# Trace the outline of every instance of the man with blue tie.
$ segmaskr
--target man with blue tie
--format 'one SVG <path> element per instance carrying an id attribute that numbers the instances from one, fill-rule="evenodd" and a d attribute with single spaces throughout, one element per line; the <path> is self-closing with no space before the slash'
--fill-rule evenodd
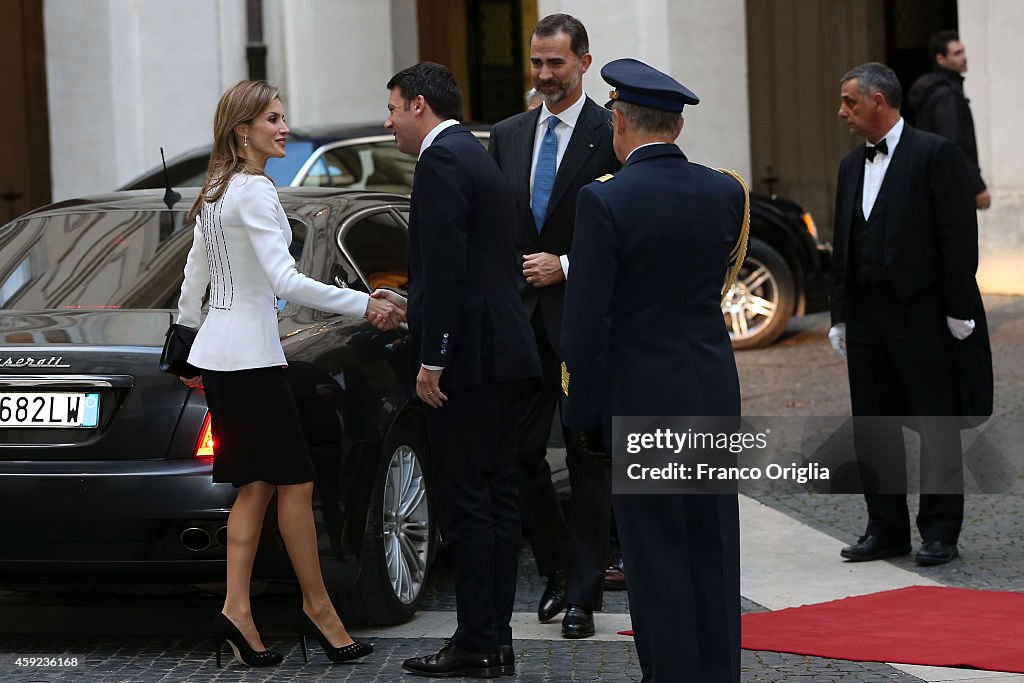
<path id="1" fill-rule="evenodd" d="M 601 609 L 604 575 L 609 551 L 610 483 L 608 466 L 583 459 L 567 441 L 567 463 L 572 491 L 568 526 L 555 495 L 545 451 L 560 393 L 560 333 L 577 194 L 582 186 L 619 167 L 611 145 L 610 114 L 584 94 L 582 80 L 592 61 L 586 29 L 578 19 L 563 13 L 544 17 L 534 28 L 530 41 L 532 78 L 544 104 L 500 122 L 491 129 L 490 151 L 512 189 L 517 205 L 516 245 L 523 261 L 520 288 L 541 360 L 545 380 L 532 395 L 518 446 L 518 484 L 524 531 L 531 542 L 540 575 L 547 578 L 547 586 L 540 599 L 537 617 L 543 622 L 554 618 L 569 604 L 562 626 L 564 638 L 584 638 L 594 634 L 593 611 Z"/>

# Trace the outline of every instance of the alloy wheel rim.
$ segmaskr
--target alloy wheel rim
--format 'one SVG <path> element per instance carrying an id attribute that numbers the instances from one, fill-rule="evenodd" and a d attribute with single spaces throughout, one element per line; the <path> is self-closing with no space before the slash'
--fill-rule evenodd
<path id="1" fill-rule="evenodd" d="M 748 256 L 733 286 L 728 290 L 723 298 L 721 306 L 730 335 L 733 340 L 750 338 L 763 330 L 776 317 L 779 294 L 779 287 L 776 279 L 768 268 L 761 262 Z"/>
<path id="2" fill-rule="evenodd" d="M 425 480 L 419 459 L 413 449 L 407 445 L 401 445 L 392 454 L 385 483 L 383 511 L 385 561 L 394 596 L 404 604 L 410 604 L 419 596 L 425 580 L 430 536 L 429 507 Z"/>

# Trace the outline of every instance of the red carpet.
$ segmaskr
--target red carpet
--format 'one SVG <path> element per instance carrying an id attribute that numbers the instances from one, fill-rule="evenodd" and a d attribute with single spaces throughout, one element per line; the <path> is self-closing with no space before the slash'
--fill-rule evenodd
<path id="1" fill-rule="evenodd" d="M 914 586 L 900 589 L 771 612 L 747 614 L 742 617 L 742 644 L 745 649 L 792 653 L 832 659 L 900 663 L 1024 673 L 1024 594 L 955 588 Z"/>

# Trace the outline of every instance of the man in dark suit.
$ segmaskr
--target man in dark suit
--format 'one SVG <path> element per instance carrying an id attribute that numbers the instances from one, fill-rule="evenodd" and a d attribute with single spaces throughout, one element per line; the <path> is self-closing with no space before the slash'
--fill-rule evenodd
<path id="1" fill-rule="evenodd" d="M 407 313 L 411 334 L 409 352 L 417 397 L 424 403 L 438 492 L 431 502 L 439 508 L 442 539 L 450 551 L 455 575 L 458 628 L 448 644 L 436 654 L 406 660 L 402 666 L 412 673 L 433 676 L 514 674 L 511 625 L 521 531 L 515 485 L 515 446 L 524 411 L 527 382 L 540 376 L 539 362 L 516 286 L 518 270 L 513 243 L 514 204 L 502 174 L 470 131 L 456 121 L 461 111 L 461 94 L 448 68 L 437 64 L 421 63 L 397 73 L 386 85 L 390 91 L 386 126 L 394 134 L 399 151 L 419 157 L 414 176 L 409 231 L 410 284 Z"/>
<path id="2" fill-rule="evenodd" d="M 967 70 L 966 50 L 956 30 L 943 30 L 933 34 L 928 40 L 928 50 L 933 62 L 932 70 L 918 78 L 909 90 L 907 100 L 914 114 L 914 125 L 920 130 L 936 133 L 952 141 L 964 153 L 977 209 L 986 210 L 991 206 L 991 196 L 982 178 L 980 171 L 974 121 L 968 99 L 964 92 L 964 74 Z"/>
<path id="3" fill-rule="evenodd" d="M 961 391 L 988 375 L 988 402 L 991 407 L 991 361 L 964 365 L 959 359 L 971 350 L 989 351 L 984 311 L 975 276 L 978 261 L 977 226 L 973 192 L 962 153 L 950 141 L 907 125 L 900 116 L 901 86 L 895 74 L 883 64 L 869 63 L 855 68 L 842 77 L 840 115 L 852 133 L 867 140 L 843 158 L 839 171 L 836 203 L 830 340 L 838 353 L 847 357 L 856 448 L 868 511 L 865 535 L 840 552 L 849 561 L 868 561 L 911 552 L 903 426 L 911 426 L 921 433 L 921 495 L 917 524 L 923 543 L 915 558 L 919 565 L 943 564 L 955 558 L 963 517 L 961 454 L 958 416 L 963 414 Z M 916 421 L 905 416 L 930 416 Z"/>
<path id="4" fill-rule="evenodd" d="M 537 610 L 541 622 L 551 620 L 569 605 L 563 624 L 563 636 L 573 638 L 590 637 L 594 632 L 593 611 L 601 609 L 604 573 L 609 554 L 610 480 L 607 466 L 581 458 L 568 442 L 566 459 L 571 483 L 570 516 L 568 528 L 553 488 L 546 452 L 554 411 L 560 395 L 560 361 L 559 342 L 577 193 L 584 184 L 619 167 L 612 149 L 609 113 L 584 94 L 582 80 L 592 61 L 586 29 L 575 17 L 558 13 L 541 19 L 531 34 L 531 66 L 534 85 L 544 101 L 540 107 L 506 119 L 492 127 L 490 150 L 512 189 L 517 205 L 516 243 L 523 260 L 520 287 L 542 363 L 544 381 L 531 396 L 519 447 L 518 479 L 524 530 L 531 543 L 540 575 L 548 579 Z"/>
<path id="5" fill-rule="evenodd" d="M 730 340 L 721 314 L 721 297 L 732 250 L 742 232 L 745 198 L 741 185 L 726 175 L 690 162 L 674 143 L 682 129 L 682 106 L 699 102 L 695 95 L 672 78 L 633 59 L 611 61 L 600 73 L 614 88 L 611 102 L 616 156 L 624 163 L 621 172 L 598 179 L 580 190 L 562 332 L 562 348 L 568 375 L 564 420 L 578 442 L 612 444 L 612 416 L 739 416 L 740 407 L 739 381 Z M 691 683 L 726 683 L 740 680 L 739 524 L 736 494 L 615 494 L 612 498 L 625 562 L 631 617 L 644 681 L 687 681 Z"/>

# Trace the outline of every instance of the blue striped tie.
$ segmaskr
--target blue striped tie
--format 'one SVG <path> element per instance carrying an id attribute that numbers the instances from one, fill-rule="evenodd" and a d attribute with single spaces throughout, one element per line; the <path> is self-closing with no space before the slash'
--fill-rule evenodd
<path id="1" fill-rule="evenodd" d="M 557 144 L 557 137 L 554 131 L 560 120 L 553 115 L 548 118 L 548 125 L 542 140 L 535 170 L 532 198 L 532 209 L 538 234 L 541 232 L 556 174 Z"/>

